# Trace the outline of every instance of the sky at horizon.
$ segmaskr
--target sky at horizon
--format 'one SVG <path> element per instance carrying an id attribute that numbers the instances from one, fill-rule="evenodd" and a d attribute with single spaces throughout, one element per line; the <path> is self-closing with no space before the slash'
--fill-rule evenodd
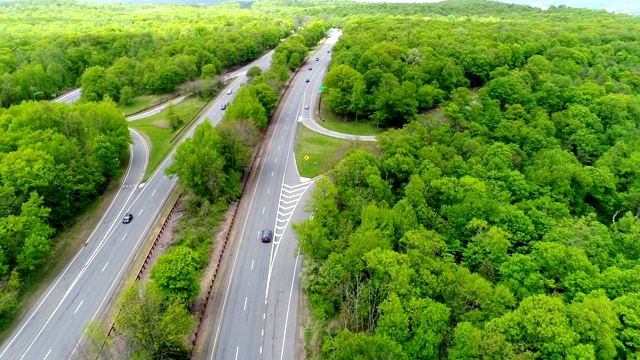
<path id="1" fill-rule="evenodd" d="M 557 6 L 564 5 L 575 8 L 584 8 L 598 10 L 605 10 L 610 12 L 636 14 L 636 15 L 640 14 L 640 1 L 624 0 L 504 0 L 503 2 L 517 4 L 533 6 L 545 9 L 552 5 Z"/>
<path id="2" fill-rule="evenodd" d="M 527 5 L 544 9 L 546 9 L 550 6 L 557 6 L 564 5 L 575 8 L 584 8 L 596 10 L 605 10 L 610 12 L 623 13 L 627 13 L 636 15 L 640 15 L 640 0 L 493 0 L 500 2 Z M 429 3 L 445 1 L 446 0 L 354 0 L 360 2 L 376 2 L 399 3 Z"/>

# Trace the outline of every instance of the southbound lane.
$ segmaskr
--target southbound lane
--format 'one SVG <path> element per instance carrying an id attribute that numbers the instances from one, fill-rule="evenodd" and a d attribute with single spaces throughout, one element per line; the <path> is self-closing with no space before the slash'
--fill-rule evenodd
<path id="1" fill-rule="evenodd" d="M 291 221 L 299 221 L 308 216 L 299 205 L 304 203 L 313 182 L 299 177 L 293 156 L 293 146 L 299 118 L 313 110 L 312 103 L 317 86 L 321 82 L 331 55 L 327 52 L 336 41 L 329 39 L 304 65 L 290 86 L 273 118 L 266 138 L 267 144 L 256 169 L 257 184 L 250 192 L 248 212 L 238 217 L 239 237 L 233 246 L 227 272 L 221 277 L 219 301 L 215 303 L 213 329 L 207 348 L 206 359 L 293 359 L 295 351 L 296 316 L 299 285 L 298 280 L 300 265 L 296 250 L 297 244 L 289 225 Z M 260 243 L 259 232 L 264 229 L 274 229 L 274 241 L 270 244 Z M 305 105 L 310 105 L 310 109 L 305 109 Z"/>

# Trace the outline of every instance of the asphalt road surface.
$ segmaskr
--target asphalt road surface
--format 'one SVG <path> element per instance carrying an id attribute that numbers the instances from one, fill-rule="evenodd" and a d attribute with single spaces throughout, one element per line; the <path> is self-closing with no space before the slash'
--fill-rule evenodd
<path id="1" fill-rule="evenodd" d="M 70 104 L 80 98 L 81 94 L 81 88 L 77 88 L 65 94 L 60 96 L 53 100 L 55 102 L 63 102 L 67 104 Z"/>
<path id="2" fill-rule="evenodd" d="M 215 320 L 207 346 L 206 359 L 294 359 L 299 283 L 300 259 L 296 252 L 297 243 L 290 225 L 310 216 L 304 212 L 304 205 L 313 182 L 299 177 L 293 155 L 293 148 L 298 119 L 314 110 L 313 106 L 330 58 L 329 51 L 337 39 L 335 30 L 334 35 L 313 55 L 309 58 L 292 82 L 272 120 L 266 141 L 267 146 L 256 168 L 258 178 L 256 187 L 246 189 L 250 192 L 248 213 L 240 216 L 236 222 L 241 226 L 231 252 L 228 265 L 219 288 L 222 293 L 214 296 L 220 297 L 214 303 Z M 275 237 L 271 243 L 260 243 L 259 232 L 264 229 L 272 229 Z"/>
<path id="3" fill-rule="evenodd" d="M 77 254 L 23 318 L 16 329 L 0 348 L 0 360 L 9 359 L 67 359 L 75 355 L 83 331 L 88 322 L 100 316 L 111 299 L 125 272 L 141 245 L 176 183 L 175 178 L 164 177 L 164 169 L 172 162 L 173 150 L 146 183 L 140 183 L 145 172 L 148 156 L 148 147 L 140 135 L 130 129 L 134 143 L 131 147 L 130 165 L 115 198 L 92 234 Z M 215 110 L 233 98 L 234 94 L 221 93 L 212 103 L 212 105 L 185 137 L 190 137 L 197 126 L 207 119 L 215 125 L 221 120 L 222 112 Z M 234 73 L 238 78 L 231 83 L 228 88 L 237 89 L 242 81 L 247 81 L 242 75 L 254 64 L 268 66 L 272 51 L 261 58 Z M 124 224 L 120 221 L 126 212 L 133 214 L 132 223 Z"/>

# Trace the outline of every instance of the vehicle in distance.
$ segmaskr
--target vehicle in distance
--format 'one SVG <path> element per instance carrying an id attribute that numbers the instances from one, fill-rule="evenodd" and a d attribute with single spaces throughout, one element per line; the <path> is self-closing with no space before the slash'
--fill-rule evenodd
<path id="1" fill-rule="evenodd" d="M 232 90 L 230 88 L 227 92 L 228 95 L 232 94 Z"/>
<path id="2" fill-rule="evenodd" d="M 309 70 L 312 70 L 312 67 L 309 67 Z"/>
<path id="3" fill-rule="evenodd" d="M 304 109 L 309 109 L 309 105 L 307 103 L 304 107 Z"/>
<path id="4" fill-rule="evenodd" d="M 308 83 L 310 82 L 310 79 L 306 79 L 305 82 Z"/>
<path id="5" fill-rule="evenodd" d="M 330 53 L 330 50 L 327 50 L 327 53 Z"/>
<path id="6" fill-rule="evenodd" d="M 220 110 L 225 110 L 227 105 L 226 104 L 222 104 L 224 105 L 221 105 Z"/>
<path id="7" fill-rule="evenodd" d="M 126 213 L 128 214 L 125 214 L 122 220 L 123 223 L 127 224 L 131 222 L 133 218 L 133 215 L 130 213 Z"/>
<path id="8" fill-rule="evenodd" d="M 319 61 L 319 58 L 317 58 L 314 60 Z"/>
<path id="9" fill-rule="evenodd" d="M 261 240 L 263 243 L 267 243 L 272 241 L 273 233 L 271 230 L 267 229 L 261 231 Z"/>

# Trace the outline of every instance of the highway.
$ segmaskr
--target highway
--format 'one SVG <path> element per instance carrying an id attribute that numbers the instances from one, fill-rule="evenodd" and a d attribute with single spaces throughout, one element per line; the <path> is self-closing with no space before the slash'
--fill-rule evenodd
<path id="1" fill-rule="evenodd" d="M 273 54 L 273 49 L 260 58 L 250 64 L 223 76 L 225 80 L 231 79 L 235 77 L 240 77 L 233 81 L 228 87 L 224 88 L 220 96 L 227 100 L 225 104 L 233 99 L 233 96 L 229 96 L 226 92 L 231 89 L 234 96 L 239 88 L 241 83 L 246 83 L 249 79 L 245 76 L 248 69 L 252 66 L 258 66 L 264 70 L 269 67 L 270 61 Z M 133 121 L 154 115 L 165 110 L 168 104 L 169 103 L 165 103 L 141 113 L 127 117 L 127 121 Z M 206 117 L 215 118 L 215 113 L 220 111 L 220 106 L 216 107 L 211 107 L 205 116 Z M 185 100 L 188 96 L 181 96 L 168 102 L 174 105 L 176 105 Z"/>
<path id="2" fill-rule="evenodd" d="M 225 75 L 225 79 L 229 79 L 238 76 L 243 77 L 245 83 L 247 79 L 244 76 L 249 68 L 253 66 L 258 66 L 264 70 L 268 67 L 273 53 L 273 49 L 260 58 L 247 65 L 240 68 L 238 70 L 232 71 Z M 76 88 L 54 99 L 53 102 L 62 102 L 70 105 L 81 97 L 81 88 Z M 131 121 L 143 118 L 157 113 L 165 109 L 167 105 L 161 105 L 142 114 L 137 114 L 127 119 Z M 173 104 L 177 104 L 184 100 L 184 96 L 172 101 Z"/>
<path id="3" fill-rule="evenodd" d="M 164 169 L 171 163 L 174 149 L 145 184 L 140 182 L 145 172 L 148 156 L 148 147 L 141 136 L 133 130 L 130 130 L 134 142 L 130 150 L 130 163 L 117 194 L 98 225 L 81 249 L 21 320 L 17 328 L 0 347 L 0 360 L 9 359 L 68 359 L 75 354 L 83 331 L 88 322 L 100 316 L 109 302 L 134 257 L 138 252 L 151 227 L 176 184 L 176 179 L 164 177 Z M 212 103 L 210 107 L 184 137 L 190 137 L 197 126 L 207 119 L 215 125 L 221 120 L 222 112 L 217 109 L 231 100 L 235 94 L 227 95 L 225 90 Z M 253 65 L 268 66 L 273 52 L 269 52 L 263 57 L 233 73 L 238 78 L 231 83 L 228 88 L 236 89 L 248 79 L 242 75 Z M 134 217 L 130 224 L 123 224 L 121 220 L 124 214 L 131 212 Z"/>
<path id="4" fill-rule="evenodd" d="M 206 347 L 206 359 L 294 359 L 299 283 L 300 260 L 296 252 L 297 243 L 290 226 L 290 222 L 298 222 L 310 215 L 304 212 L 304 203 L 308 197 L 313 181 L 299 178 L 293 155 L 293 148 L 298 122 L 306 116 L 311 116 L 330 57 L 328 52 L 335 43 L 339 33 L 332 36 L 307 61 L 293 80 L 274 116 L 265 140 L 266 144 L 255 169 L 257 178 L 255 187 L 248 186 L 244 196 L 248 196 L 248 210 L 236 219 L 238 238 L 230 240 L 230 253 L 223 267 L 226 271 L 222 275 L 217 291 L 212 292 L 212 300 L 214 319 Z M 275 239 L 270 243 L 260 243 L 259 232 L 264 229 L 273 229 Z"/>
<path id="5" fill-rule="evenodd" d="M 77 88 L 71 91 L 70 91 L 65 94 L 58 97 L 53 100 L 55 102 L 62 102 L 70 105 L 72 103 L 81 97 L 81 88 Z"/>

